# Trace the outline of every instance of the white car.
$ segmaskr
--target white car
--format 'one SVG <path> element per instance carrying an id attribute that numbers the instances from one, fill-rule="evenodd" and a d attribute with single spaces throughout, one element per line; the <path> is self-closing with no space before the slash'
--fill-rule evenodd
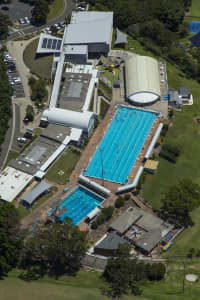
<path id="1" fill-rule="evenodd" d="M 27 142 L 27 139 L 22 137 L 18 137 L 17 140 L 18 142 L 25 143 Z"/>
<path id="2" fill-rule="evenodd" d="M 20 18 L 19 21 L 20 24 L 25 24 L 26 23 L 24 19 Z"/>
<path id="3" fill-rule="evenodd" d="M 24 19 L 27 24 L 30 24 L 30 19 L 27 17 L 24 18 Z"/>
<path id="4" fill-rule="evenodd" d="M 16 85 L 21 84 L 21 79 L 18 77 L 14 77 L 11 82 L 11 85 Z"/>

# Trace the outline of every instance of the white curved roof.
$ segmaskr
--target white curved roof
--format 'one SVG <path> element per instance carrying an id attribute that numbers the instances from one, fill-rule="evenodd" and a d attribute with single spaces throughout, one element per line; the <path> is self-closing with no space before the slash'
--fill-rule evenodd
<path id="1" fill-rule="evenodd" d="M 160 89 L 160 85 L 159 66 L 157 61 L 153 58 L 145 56 L 135 55 L 127 58 L 125 63 L 126 81 L 126 90 L 127 96 L 130 100 L 139 104 L 145 104 L 150 103 L 155 101 L 159 98 L 161 93 Z"/>
<path id="2" fill-rule="evenodd" d="M 77 112 L 58 108 L 51 108 L 53 109 L 48 109 L 43 112 L 43 118 L 47 119 L 49 123 L 55 123 L 74 128 L 82 129 L 87 132 L 90 126 L 90 123 L 92 119 L 93 113 L 88 111 L 81 112 Z"/>

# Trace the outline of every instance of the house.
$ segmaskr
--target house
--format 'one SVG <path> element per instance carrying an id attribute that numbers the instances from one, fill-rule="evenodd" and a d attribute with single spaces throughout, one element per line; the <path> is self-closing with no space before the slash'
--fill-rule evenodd
<path id="1" fill-rule="evenodd" d="M 108 234 L 104 239 L 95 245 L 94 250 L 95 254 L 101 255 L 104 256 L 111 256 L 115 255 L 116 250 L 118 249 L 119 245 L 123 244 L 127 244 L 130 245 L 130 243 L 126 240 L 118 235 L 116 232 L 111 232 L 113 233 Z"/>
<path id="2" fill-rule="evenodd" d="M 182 104 L 188 104 L 190 102 L 192 94 L 191 96 L 191 92 L 189 87 L 188 87 L 180 87 L 179 92 L 179 96 L 181 96 L 182 100 Z"/>

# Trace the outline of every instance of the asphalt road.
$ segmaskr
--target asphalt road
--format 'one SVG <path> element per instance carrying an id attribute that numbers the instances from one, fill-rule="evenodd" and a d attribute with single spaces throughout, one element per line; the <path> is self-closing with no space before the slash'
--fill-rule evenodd
<path id="1" fill-rule="evenodd" d="M 75 6 L 75 2 L 72 0 L 64 0 L 66 1 L 66 5 L 64 10 L 62 14 L 58 17 L 48 22 L 44 25 L 40 26 L 32 26 L 32 25 L 24 27 L 26 26 L 19 27 L 21 28 L 18 31 L 22 31 L 25 34 L 30 34 L 36 31 L 41 30 L 47 27 L 50 27 L 55 24 L 63 21 L 67 16 L 71 14 L 72 11 Z M 7 41 L 13 40 L 14 39 L 18 37 L 19 37 L 19 35 L 17 31 L 15 33 L 14 31 L 8 38 Z"/>

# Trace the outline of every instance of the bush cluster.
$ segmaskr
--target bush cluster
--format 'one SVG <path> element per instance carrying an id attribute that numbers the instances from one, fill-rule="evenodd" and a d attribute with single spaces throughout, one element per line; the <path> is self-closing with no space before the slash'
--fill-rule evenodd
<path id="1" fill-rule="evenodd" d="M 126 200 L 127 202 L 130 198 L 131 197 L 130 194 L 125 194 L 123 198 L 123 196 L 119 196 L 116 200 L 115 205 L 116 208 L 119 208 L 123 206 Z"/>
<path id="2" fill-rule="evenodd" d="M 98 227 L 99 226 L 103 224 L 111 218 L 113 214 L 114 208 L 115 207 L 109 206 L 107 207 L 102 209 L 102 210 L 101 214 L 97 217 L 95 221 L 92 222 L 91 227 L 93 229 L 97 229 Z"/>
<path id="3" fill-rule="evenodd" d="M 162 149 L 159 155 L 165 159 L 173 163 L 176 163 L 177 159 L 180 154 L 180 150 L 178 146 L 176 145 L 164 144 L 162 147 Z"/>

